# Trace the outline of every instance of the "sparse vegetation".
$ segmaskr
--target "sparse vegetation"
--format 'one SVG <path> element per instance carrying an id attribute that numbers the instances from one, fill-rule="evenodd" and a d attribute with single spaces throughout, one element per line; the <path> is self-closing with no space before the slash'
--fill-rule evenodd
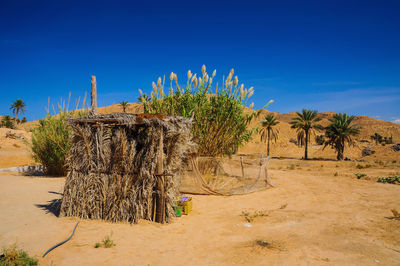
<path id="1" fill-rule="evenodd" d="M 13 129 L 15 128 L 14 121 L 14 120 L 11 116 L 7 115 L 3 117 L 1 123 L 1 127 L 3 127 Z"/>
<path id="2" fill-rule="evenodd" d="M 3 256 L 0 257 L 0 266 L 33 266 L 38 265 L 38 259 L 29 256 L 24 250 L 18 249 L 16 248 L 16 244 L 14 244 L 9 247 L 3 249 Z"/>
<path id="3" fill-rule="evenodd" d="M 95 243 L 94 247 L 97 248 L 103 247 L 104 248 L 110 248 L 116 245 L 112 239 L 111 238 L 112 232 L 110 235 L 106 235 L 101 242 L 101 243 L 99 242 Z"/>
<path id="4" fill-rule="evenodd" d="M 242 211 L 241 217 L 242 215 L 248 223 L 252 223 L 253 222 L 255 218 L 260 217 L 264 217 L 269 215 L 269 212 L 267 211 L 256 211 L 253 213 L 251 213 L 247 211 Z M 281 209 L 283 209 L 282 207 Z"/>
<path id="5" fill-rule="evenodd" d="M 291 164 L 287 166 L 287 169 L 290 170 L 295 170 L 296 168 L 297 167 L 293 164 Z"/>
<path id="6" fill-rule="evenodd" d="M 364 164 L 366 165 L 358 164 L 357 163 L 356 168 L 361 169 L 369 168 L 372 166 L 369 164 Z"/>
<path id="7" fill-rule="evenodd" d="M 383 141 L 383 138 L 380 134 L 376 133 L 374 135 L 370 136 L 371 139 L 375 141 L 376 145 L 377 145 Z"/>
<path id="8" fill-rule="evenodd" d="M 395 176 L 379 177 L 377 178 L 377 182 L 383 183 L 396 184 L 400 183 L 400 175 L 393 175 Z"/>
<path id="9" fill-rule="evenodd" d="M 351 146 L 355 146 L 355 141 L 351 138 L 358 135 L 360 131 L 359 127 L 356 125 L 351 125 L 352 121 L 354 120 L 355 116 L 349 116 L 345 113 L 341 113 L 334 115 L 330 121 L 332 123 L 325 128 L 325 135 L 327 139 L 325 142 L 324 147 L 330 146 L 337 151 L 337 160 L 344 160 L 344 149 L 346 143 Z"/>
<path id="10" fill-rule="evenodd" d="M 254 93 L 253 88 L 245 89 L 243 84 L 239 84 L 237 75 L 234 78 L 234 70 L 232 69 L 227 77 L 222 83 L 222 88 L 215 87 L 215 90 L 212 89 L 213 81 L 216 71 L 210 77 L 206 71 L 204 64 L 201 71 L 202 77 L 198 77 L 189 70 L 187 74 L 187 79 L 186 89 L 180 88 L 176 73 L 171 73 L 170 78 L 170 86 L 168 95 L 164 93 L 165 83 L 165 79 L 158 78 L 157 83 L 153 82 L 153 90 L 148 101 L 143 97 L 143 101 L 145 113 L 161 113 L 169 115 L 178 115 L 186 117 L 193 117 L 193 123 L 192 132 L 195 140 L 199 146 L 199 155 L 207 156 L 230 155 L 236 152 L 238 148 L 250 140 L 252 136 L 258 128 L 248 129 L 249 124 L 254 118 L 258 116 L 259 112 L 252 111 L 244 113 L 245 106 L 250 98 Z M 250 103 L 250 109 L 254 106 Z"/>
<path id="11" fill-rule="evenodd" d="M 322 119 L 318 115 L 317 111 L 311 110 L 303 109 L 301 113 L 296 111 L 297 117 L 293 118 L 290 123 L 292 128 L 297 130 L 297 141 L 300 146 L 305 146 L 305 152 L 304 159 L 307 160 L 308 158 L 308 144 L 311 138 L 311 134 L 315 134 L 315 130 L 322 130 L 323 128 L 318 122 Z"/>
<path id="12" fill-rule="evenodd" d="M 274 141 L 276 141 L 278 137 L 279 130 L 274 128 L 274 126 L 278 125 L 280 121 L 277 121 L 275 116 L 273 114 L 269 114 L 265 116 L 264 120 L 260 121 L 261 127 L 260 131 L 259 132 L 261 136 L 261 141 L 267 142 L 267 156 L 271 155 L 270 154 L 270 143 L 271 139 Z"/>
<path id="13" fill-rule="evenodd" d="M 364 173 L 355 173 L 354 175 L 358 178 L 356 179 L 362 179 L 360 178 L 365 177 L 368 175 Z"/>

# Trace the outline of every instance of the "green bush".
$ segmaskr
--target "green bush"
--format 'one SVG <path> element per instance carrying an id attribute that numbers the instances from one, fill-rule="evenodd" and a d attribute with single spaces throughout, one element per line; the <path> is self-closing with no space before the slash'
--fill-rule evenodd
<path id="1" fill-rule="evenodd" d="M 8 115 L 7 115 L 3 117 L 1 123 L 1 127 L 3 127 L 13 129 L 15 128 L 14 121 L 15 120 Z"/>
<path id="2" fill-rule="evenodd" d="M 32 147 L 31 145 L 34 160 L 42 164 L 47 175 L 60 176 L 66 175 L 65 160 L 66 155 L 72 145 L 71 138 L 71 127 L 66 122 L 67 118 L 80 117 L 86 115 L 88 111 L 84 110 L 67 111 L 67 107 L 59 105 L 59 114 L 52 116 L 47 109 L 47 116 L 43 119 L 39 120 L 39 125 L 31 130 L 32 132 Z"/>
<path id="3" fill-rule="evenodd" d="M 32 149 L 34 161 L 41 163 L 45 170 L 46 174 L 50 175 L 61 176 L 66 175 L 65 162 L 65 157 L 72 144 L 70 139 L 71 133 L 71 128 L 66 124 L 67 112 L 61 110 L 59 115 L 55 116 L 48 114 L 46 118 L 39 120 L 39 125 L 32 130 Z"/>
<path id="4" fill-rule="evenodd" d="M 3 257 L 0 258 L 0 266 L 29 266 L 33 266 L 38 265 L 38 260 L 35 258 L 30 257 L 25 251 L 16 249 L 16 245 L 15 244 L 11 246 L 11 247 L 3 249 Z"/>
<path id="5" fill-rule="evenodd" d="M 153 82 L 153 90 L 149 98 L 140 91 L 143 96 L 139 99 L 144 105 L 144 109 L 146 113 L 159 113 L 169 115 L 177 115 L 187 117 L 193 117 L 193 124 L 192 131 L 194 139 L 199 146 L 199 154 L 209 156 L 230 155 L 236 152 L 240 146 L 248 142 L 258 128 L 248 129 L 250 122 L 260 113 L 250 110 L 245 113 L 245 106 L 253 93 L 253 88 L 245 89 L 243 84 L 239 85 L 237 76 L 233 77 L 234 72 L 233 68 L 224 82 L 222 88 L 218 89 L 218 83 L 214 90 L 212 90 L 213 79 L 216 73 L 215 70 L 210 78 L 207 73 L 204 64 L 202 70 L 202 77 L 198 77 L 189 70 L 186 89 L 180 89 L 176 74 L 171 73 L 170 78 L 170 86 L 168 94 L 164 94 L 165 76 L 163 82 L 160 77 L 156 83 Z M 254 106 L 251 103 L 250 109 Z"/>

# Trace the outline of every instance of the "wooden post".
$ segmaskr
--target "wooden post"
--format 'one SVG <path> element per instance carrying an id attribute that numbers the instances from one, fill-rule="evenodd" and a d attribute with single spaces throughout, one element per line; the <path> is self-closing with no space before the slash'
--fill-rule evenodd
<path id="1" fill-rule="evenodd" d="M 244 171 L 243 162 L 243 158 L 241 155 L 240 159 L 241 169 L 242 175 L 242 179 L 244 179 Z"/>
<path id="2" fill-rule="evenodd" d="M 164 223 L 165 221 L 165 193 L 164 188 L 165 188 L 163 172 L 163 129 L 161 126 L 160 131 L 160 136 L 158 150 L 158 155 L 156 169 L 156 184 L 157 192 L 156 197 L 155 212 L 155 221 L 159 223 Z"/>
<path id="3" fill-rule="evenodd" d="M 96 78 L 93 74 L 91 77 L 91 113 L 93 114 L 97 114 L 97 89 Z"/>

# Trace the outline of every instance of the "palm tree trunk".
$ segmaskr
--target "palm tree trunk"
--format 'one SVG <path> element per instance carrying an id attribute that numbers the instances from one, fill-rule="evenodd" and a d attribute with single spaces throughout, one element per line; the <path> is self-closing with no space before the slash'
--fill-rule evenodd
<path id="1" fill-rule="evenodd" d="M 344 139 L 342 139 L 341 141 L 340 139 L 340 144 L 338 148 L 337 146 L 337 160 L 340 161 L 338 160 L 343 160 L 344 158 Z"/>
<path id="2" fill-rule="evenodd" d="M 271 155 L 270 154 L 270 128 L 268 128 L 268 137 L 267 152 L 267 156 Z"/>
<path id="3" fill-rule="evenodd" d="M 307 129 L 305 132 L 305 160 L 308 160 L 308 137 L 309 133 Z"/>

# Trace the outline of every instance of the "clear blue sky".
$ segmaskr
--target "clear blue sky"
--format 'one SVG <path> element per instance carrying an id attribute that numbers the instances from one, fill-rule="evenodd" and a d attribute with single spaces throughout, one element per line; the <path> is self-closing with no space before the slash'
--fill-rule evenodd
<path id="1" fill-rule="evenodd" d="M 345 112 L 356 115 L 366 115 L 392 121 L 400 118 L 400 1 L 395 0 L 331 1 L 192 1 L 48 1 L 0 0 L 0 115 L 11 114 L 9 107 L 14 99 L 21 98 L 27 103 L 26 117 L 31 120 L 43 117 L 49 96 L 54 103 L 71 92 L 74 99 L 90 91 L 90 75 L 97 75 L 100 106 L 117 103 L 123 100 L 136 101 L 139 88 L 147 92 L 151 90 L 151 84 L 158 76 L 175 72 L 182 83 L 186 80 L 186 71 L 199 72 L 203 63 L 209 71 L 217 68 L 217 78 L 221 79 L 233 67 L 241 82 L 247 87 L 254 86 L 255 92 L 253 99 L 256 108 L 260 108 L 272 98 L 276 101 L 269 107 L 271 111 L 288 112 L 308 108 L 324 111 Z"/>

